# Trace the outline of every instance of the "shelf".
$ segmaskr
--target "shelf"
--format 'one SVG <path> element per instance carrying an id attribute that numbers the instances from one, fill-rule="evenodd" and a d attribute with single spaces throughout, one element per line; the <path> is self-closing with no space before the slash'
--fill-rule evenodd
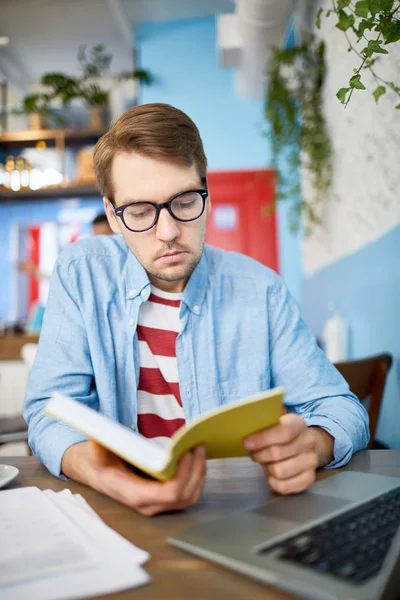
<path id="1" fill-rule="evenodd" d="M 20 146 L 18 147 L 28 146 L 41 140 L 50 141 L 62 141 L 69 145 L 76 143 L 83 145 L 87 143 L 94 143 L 108 130 L 76 129 L 43 129 L 41 130 L 33 130 L 11 131 L 0 134 L 0 147 L 13 146 Z"/>
<path id="2" fill-rule="evenodd" d="M 53 186 L 36 190 L 24 190 L 16 192 L 0 186 L 0 202 L 39 200 L 47 200 L 77 197 L 100 197 L 100 194 L 97 188 L 94 184 L 82 185 L 76 185 L 64 186 Z"/>

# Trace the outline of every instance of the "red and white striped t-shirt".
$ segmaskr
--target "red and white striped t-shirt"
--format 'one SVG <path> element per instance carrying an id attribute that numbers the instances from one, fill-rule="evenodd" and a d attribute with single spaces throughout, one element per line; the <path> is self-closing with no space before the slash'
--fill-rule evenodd
<path id="1" fill-rule="evenodd" d="M 168 442 L 173 433 L 186 423 L 179 390 L 179 382 L 176 355 L 176 339 L 179 333 L 181 324 L 179 317 L 181 294 L 164 292 L 152 286 L 149 299 L 140 306 L 137 330 L 140 358 L 140 372 L 138 390 L 138 429 L 141 434 L 164 445 Z"/>

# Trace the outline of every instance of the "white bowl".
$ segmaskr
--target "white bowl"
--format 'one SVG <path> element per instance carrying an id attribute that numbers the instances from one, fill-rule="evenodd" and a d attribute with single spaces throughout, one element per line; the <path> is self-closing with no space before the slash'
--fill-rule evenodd
<path id="1" fill-rule="evenodd" d="M 4 487 L 5 486 L 10 482 L 19 474 L 19 470 L 15 467 L 10 465 L 0 464 L 0 488 Z"/>

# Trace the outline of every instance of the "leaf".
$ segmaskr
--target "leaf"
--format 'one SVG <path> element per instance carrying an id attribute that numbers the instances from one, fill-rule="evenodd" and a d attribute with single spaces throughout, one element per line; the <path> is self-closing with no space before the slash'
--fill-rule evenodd
<path id="1" fill-rule="evenodd" d="M 386 38 L 385 44 L 388 44 L 393 43 L 400 40 L 400 20 L 396 20 L 391 26 L 388 31 Z"/>
<path id="2" fill-rule="evenodd" d="M 374 90 L 373 95 L 375 99 L 376 103 L 378 103 L 380 97 L 386 93 L 386 87 L 382 86 L 379 86 Z"/>
<path id="3" fill-rule="evenodd" d="M 349 92 L 351 88 L 347 87 L 347 88 L 340 88 L 336 95 L 339 100 L 342 104 L 345 104 L 346 98 L 347 93 Z"/>
<path id="4" fill-rule="evenodd" d="M 321 26 L 321 17 L 323 13 L 324 12 L 322 8 L 320 8 L 317 13 L 316 18 L 316 25 L 319 30 Z"/>
<path id="5" fill-rule="evenodd" d="M 366 88 L 360 79 L 360 74 L 357 74 L 350 78 L 349 83 L 352 89 L 353 88 L 363 90 L 367 89 Z"/>
<path id="6" fill-rule="evenodd" d="M 364 19 L 360 22 L 357 34 L 360 39 L 363 36 L 366 29 L 371 30 L 373 29 L 374 25 L 374 19 L 364 20 Z"/>
<path id="7" fill-rule="evenodd" d="M 355 12 L 356 16 L 362 17 L 367 19 L 369 15 L 369 11 L 368 0 L 364 0 L 362 1 L 358 1 L 355 6 Z"/>
<path id="8" fill-rule="evenodd" d="M 355 19 L 354 15 L 348 15 L 345 11 L 341 10 L 339 12 L 339 20 L 336 26 L 339 30 L 345 31 L 354 25 L 355 21 Z"/>
<path id="9" fill-rule="evenodd" d="M 352 0 L 338 0 L 337 3 L 337 8 L 340 10 L 344 8 L 345 8 L 350 5 L 351 1 Z"/>
<path id="10" fill-rule="evenodd" d="M 381 42 L 377 40 L 370 40 L 368 43 L 368 50 L 372 53 L 367 55 L 370 56 L 375 52 L 375 53 L 384 54 L 388 54 L 388 51 L 382 48 L 381 46 Z"/>
<path id="11" fill-rule="evenodd" d="M 380 12 L 381 8 L 382 0 L 368 0 L 369 9 L 372 15 L 375 16 L 376 13 Z"/>
<path id="12" fill-rule="evenodd" d="M 381 10 L 385 12 L 389 12 L 392 10 L 394 2 L 394 0 L 381 0 Z"/>
<path id="13" fill-rule="evenodd" d="M 400 104 L 399 104 L 395 106 L 396 109 L 400 109 Z"/>

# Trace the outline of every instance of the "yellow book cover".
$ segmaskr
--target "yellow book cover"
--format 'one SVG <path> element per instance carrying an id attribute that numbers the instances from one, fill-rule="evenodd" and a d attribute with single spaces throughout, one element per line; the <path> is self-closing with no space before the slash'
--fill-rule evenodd
<path id="1" fill-rule="evenodd" d="M 222 406 L 206 413 L 177 431 L 172 437 L 169 446 L 164 447 L 78 401 L 56 392 L 43 408 L 46 415 L 80 431 L 142 471 L 161 481 L 167 480 L 174 476 L 179 460 L 184 453 L 201 444 L 206 446 L 207 459 L 245 456 L 249 454 L 243 445 L 243 440 L 249 435 L 278 423 L 282 413 L 283 397 L 283 388 L 274 388 Z"/>

